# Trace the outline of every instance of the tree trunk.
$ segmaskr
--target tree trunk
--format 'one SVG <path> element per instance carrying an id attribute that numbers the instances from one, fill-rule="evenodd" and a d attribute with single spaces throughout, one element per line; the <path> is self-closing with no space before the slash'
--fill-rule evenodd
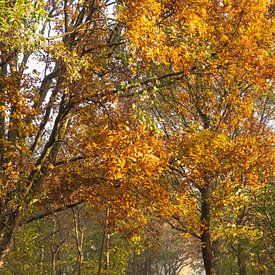
<path id="1" fill-rule="evenodd" d="M 72 208 L 73 217 L 74 229 L 75 233 L 75 237 L 77 252 L 76 267 L 77 265 L 77 274 L 80 275 L 81 273 L 82 264 L 83 260 L 83 250 L 84 234 L 82 226 L 81 228 L 80 217 L 80 211 L 77 206 L 76 209 Z"/>
<path id="2" fill-rule="evenodd" d="M 108 256 L 109 250 L 109 240 L 106 240 L 109 238 L 108 233 L 108 225 L 109 211 L 110 211 L 108 206 L 106 209 L 106 210 L 104 226 L 103 231 L 102 242 L 100 250 L 98 267 L 98 271 L 97 274 L 100 275 L 102 274 L 102 271 L 104 251 L 105 249 L 105 258 L 104 273 L 106 273 L 108 268 L 109 268 L 109 262 L 106 261 L 109 261 L 109 254 Z M 107 255 L 107 259 L 106 257 Z"/>
<path id="3" fill-rule="evenodd" d="M 4 157 L 4 153 L 5 149 L 3 143 L 6 129 L 5 124 L 5 114 L 2 110 L 0 113 L 0 172 L 3 167 Z M 4 95 L 4 90 L 3 85 L 0 84 L 0 107 L 4 107 L 5 106 L 5 102 L 2 98 L 3 93 Z M 7 64 L 6 64 L 1 67 L 0 68 L 0 78 L 7 75 Z"/>
<path id="4" fill-rule="evenodd" d="M 13 236 L 16 226 L 19 212 L 18 209 L 8 211 L 8 213 L 3 213 L 4 211 L 2 208 L 0 214 L 1 215 L 0 220 L 0 269 L 3 268 L 4 264 L 4 259 L 8 252 L 12 243 Z"/>
<path id="5" fill-rule="evenodd" d="M 238 265 L 238 274 L 241 275 L 245 275 L 247 274 L 246 269 L 246 265 L 245 258 L 242 251 L 241 247 L 238 247 L 237 261 Z"/>
<path id="6" fill-rule="evenodd" d="M 209 203 L 210 195 L 210 188 L 208 185 L 207 187 L 200 189 L 202 200 L 201 210 L 201 214 L 202 232 L 200 237 L 201 241 L 202 249 L 202 254 L 206 275 L 215 275 L 214 262 L 211 240 L 211 235 L 209 225 L 210 227 L 210 221 L 211 217 L 210 210 L 210 201 Z"/>
<path id="7" fill-rule="evenodd" d="M 107 229 L 105 241 L 106 242 L 105 245 L 105 266 L 104 268 L 106 272 L 108 272 L 110 265 L 110 250 L 109 252 L 110 248 L 110 235 Z"/>

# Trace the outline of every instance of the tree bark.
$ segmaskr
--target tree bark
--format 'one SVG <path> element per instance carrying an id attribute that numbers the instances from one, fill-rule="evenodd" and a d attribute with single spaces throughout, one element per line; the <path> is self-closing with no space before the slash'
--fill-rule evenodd
<path id="1" fill-rule="evenodd" d="M 4 147 L 3 143 L 6 129 L 5 124 L 5 114 L 2 110 L 0 113 L 0 171 L 1 171 L 4 159 Z M 0 107 L 6 106 L 5 105 L 5 101 L 3 100 L 4 96 L 4 88 L 2 83 L 0 83 Z M 7 64 L 5 64 L 0 67 L 0 78 L 7 75 Z"/>
<path id="2" fill-rule="evenodd" d="M 201 214 L 202 232 L 200 237 L 201 241 L 202 249 L 202 254 L 206 275 L 215 275 L 214 260 L 212 248 L 210 228 L 211 213 L 210 212 L 210 201 L 209 203 L 210 195 L 210 187 L 208 186 L 200 189 L 202 201 L 201 208 Z"/>
<path id="3" fill-rule="evenodd" d="M 14 233 L 16 227 L 19 222 L 18 215 L 19 217 L 20 212 L 19 208 L 23 206 L 27 207 L 31 199 L 40 192 L 41 183 L 47 175 L 48 171 L 48 165 L 47 160 L 49 156 L 54 159 L 58 152 L 58 150 L 54 146 L 57 142 L 59 133 L 66 131 L 61 127 L 68 127 L 68 124 L 63 125 L 62 123 L 67 120 L 67 115 L 69 110 L 64 107 L 61 101 L 59 112 L 55 121 L 54 127 L 52 131 L 48 141 L 38 159 L 37 160 L 35 167 L 29 174 L 28 179 L 28 185 L 21 189 L 20 187 L 21 183 L 21 179 L 19 179 L 17 185 L 16 189 L 10 191 L 6 194 L 5 198 L 0 201 L 0 268 L 4 264 L 3 260 L 10 248 L 12 237 Z M 18 205 L 16 207 L 11 205 L 14 203 Z M 20 201 L 17 200 L 20 195 Z"/>
<path id="4" fill-rule="evenodd" d="M 104 226 L 103 231 L 102 242 L 100 250 L 98 267 L 98 271 L 97 274 L 100 275 L 102 274 L 102 270 L 104 254 L 104 249 L 105 251 L 105 259 L 104 272 L 103 274 L 108 270 L 109 266 L 109 254 L 108 256 L 109 250 L 109 243 L 108 237 L 109 239 L 108 230 L 108 224 L 109 212 L 110 210 L 108 206 L 106 209 L 106 210 Z"/>
<path id="5" fill-rule="evenodd" d="M 241 275 L 245 275 L 247 274 L 246 269 L 246 265 L 245 258 L 242 251 L 241 247 L 239 245 L 238 250 L 237 258 L 238 268 L 238 274 Z"/>
<path id="6" fill-rule="evenodd" d="M 0 240 L 0 269 L 3 268 L 4 264 L 4 259 L 8 252 L 11 246 L 12 242 L 12 238 L 15 230 L 19 212 L 18 209 L 9 210 L 7 213 L 3 213 L 3 209 L 1 209 L 0 216 L 1 214 L 0 221 L 0 233 L 1 231 Z"/>
<path id="7" fill-rule="evenodd" d="M 81 271 L 83 259 L 83 252 L 84 234 L 82 226 L 81 228 L 80 219 L 80 215 L 79 211 L 80 211 L 77 207 L 76 210 L 73 208 L 72 209 L 73 217 L 74 229 L 75 233 L 75 237 L 77 252 L 78 255 L 77 256 L 76 262 L 77 272 L 78 275 L 81 275 Z"/>

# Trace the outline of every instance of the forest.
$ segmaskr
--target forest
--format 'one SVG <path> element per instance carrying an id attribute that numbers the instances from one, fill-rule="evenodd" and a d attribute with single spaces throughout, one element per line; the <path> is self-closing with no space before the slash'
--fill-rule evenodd
<path id="1" fill-rule="evenodd" d="M 0 0 L 0 274 L 31 275 L 41 274 L 144 275 L 275 275 L 274 164 L 274 32 L 275 4 L 270 0 Z"/>

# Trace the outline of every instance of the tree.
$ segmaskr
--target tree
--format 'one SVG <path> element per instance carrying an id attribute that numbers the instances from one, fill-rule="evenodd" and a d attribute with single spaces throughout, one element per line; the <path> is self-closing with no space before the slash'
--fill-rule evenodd
<path id="1" fill-rule="evenodd" d="M 140 274 L 163 274 L 167 275 L 180 274 L 186 266 L 195 271 L 200 271 L 202 268 L 202 263 L 200 253 L 200 245 L 197 239 L 188 237 L 186 239 L 184 235 L 178 231 L 171 228 L 167 223 L 163 224 L 155 223 L 160 232 L 155 238 L 150 237 L 151 242 L 154 242 L 149 246 L 145 246 L 143 250 L 131 255 L 128 265 L 127 274 L 139 275 Z"/>
<path id="2" fill-rule="evenodd" d="M 183 208 L 174 218 L 177 224 L 171 225 L 194 235 L 201 240 L 203 257 L 206 274 L 214 274 L 213 236 L 215 219 L 221 209 L 219 202 L 226 199 L 237 200 L 236 191 L 247 189 L 252 192 L 264 186 L 270 176 L 272 160 L 270 153 L 272 149 L 272 136 L 267 120 L 270 116 L 270 112 L 266 112 L 266 99 L 270 97 L 272 73 L 272 50 L 271 46 L 272 8 L 268 1 L 191 1 L 142 1 L 138 4 L 134 1 L 125 1 L 124 11 L 127 36 L 131 43 L 133 59 L 143 61 L 147 70 L 156 73 L 172 70 L 182 72 L 181 78 L 166 90 L 161 83 L 156 83 L 156 89 L 160 89 L 157 98 L 158 107 L 147 107 L 171 140 L 171 147 L 175 154 L 170 163 L 171 169 L 177 176 L 170 177 L 180 191 Z M 239 200 L 240 208 L 244 202 Z M 141 66 L 136 62 L 136 68 Z"/>
<path id="3" fill-rule="evenodd" d="M 76 273 L 88 273 L 97 274 L 99 265 L 99 257 L 102 244 L 102 234 L 104 230 L 104 214 L 100 212 L 94 212 L 92 208 L 82 203 L 80 205 L 58 212 L 50 214 L 41 219 L 25 224 L 19 228 L 14 236 L 14 244 L 5 259 L 6 264 L 3 270 L 4 274 L 16 274 L 21 273 L 26 274 L 30 273 L 57 274 L 67 273 L 71 274 Z M 110 257 L 109 261 L 108 274 L 119 274 L 123 273 L 127 263 L 128 258 L 138 246 L 134 241 L 123 238 L 123 234 L 115 231 L 110 226 L 109 231 L 110 236 L 109 243 L 109 253 Z M 105 267 L 102 269 L 100 274 L 106 273 Z M 105 266 L 103 261 L 103 267 Z"/>
<path id="4" fill-rule="evenodd" d="M 158 188 L 160 192 L 148 197 L 145 209 L 151 208 L 148 201 L 159 197 L 165 203 L 165 191 L 158 187 L 157 180 L 167 159 L 162 149 L 162 141 L 146 122 L 137 121 L 130 125 L 135 117 L 128 97 L 134 95 L 133 89 L 140 83 L 131 73 L 124 38 L 123 25 L 118 19 L 117 5 L 112 1 L 65 1 L 42 2 L 25 1 L 1 2 L 2 8 L 1 42 L 0 63 L 1 67 L 0 112 L 0 179 L 1 183 L 0 204 L 0 258 L 4 258 L 10 247 L 12 237 L 17 227 L 29 218 L 29 206 L 42 208 L 49 204 L 54 208 L 80 201 L 84 199 L 102 209 L 111 204 L 115 216 L 122 216 L 131 210 L 128 216 L 134 216 L 134 212 L 141 213 L 140 219 L 144 219 L 141 208 L 136 208 L 140 198 L 135 195 L 141 187 L 140 195 L 147 199 L 148 189 Z M 146 79 L 143 85 L 155 80 Z M 123 196 L 123 192 L 129 190 L 128 196 Z M 172 78 L 174 75 L 168 75 L 163 78 Z"/>
<path id="5" fill-rule="evenodd" d="M 231 210 L 230 217 L 227 212 L 223 217 L 227 217 L 227 222 L 222 226 L 223 234 L 221 235 L 219 255 L 217 257 L 217 266 L 220 273 L 226 273 L 226 269 L 230 270 L 229 266 L 234 269 L 239 270 L 239 274 L 249 274 L 253 272 L 259 272 L 259 274 L 272 274 L 274 269 L 272 252 L 273 250 L 272 240 L 274 239 L 274 232 L 273 234 L 274 222 L 271 212 L 274 207 L 273 202 L 274 190 L 273 186 L 267 185 L 266 187 L 261 189 L 256 192 L 250 193 L 246 191 L 243 191 L 238 195 L 247 201 L 239 210 L 241 210 L 233 215 Z"/>

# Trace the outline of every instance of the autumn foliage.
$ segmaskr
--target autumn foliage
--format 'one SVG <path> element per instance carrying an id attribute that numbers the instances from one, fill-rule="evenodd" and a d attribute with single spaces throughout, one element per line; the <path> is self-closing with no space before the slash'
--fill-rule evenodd
<path id="1" fill-rule="evenodd" d="M 262 209 L 263 195 L 272 178 L 274 158 L 273 139 L 272 89 L 274 65 L 274 6 L 267 0 L 223 0 L 194 0 L 86 1 L 20 1 L 8 2 L 0 0 L 0 228 L 0 254 L 2 260 L 8 252 L 14 231 L 33 215 L 47 207 L 56 208 L 78 202 L 87 202 L 97 212 L 108 210 L 108 221 L 114 230 L 131 232 L 131 236 L 144 233 L 144 228 L 153 221 L 160 224 L 166 223 L 189 238 L 200 242 L 206 274 L 215 274 L 217 256 L 230 246 L 238 262 L 239 274 L 246 274 L 246 259 L 255 256 L 246 254 L 245 248 L 247 236 L 256 241 L 268 235 L 262 225 L 266 220 L 258 214 Z M 255 260 L 255 271 L 271 268 Z M 250 217 L 257 217 L 258 224 L 251 222 Z"/>

